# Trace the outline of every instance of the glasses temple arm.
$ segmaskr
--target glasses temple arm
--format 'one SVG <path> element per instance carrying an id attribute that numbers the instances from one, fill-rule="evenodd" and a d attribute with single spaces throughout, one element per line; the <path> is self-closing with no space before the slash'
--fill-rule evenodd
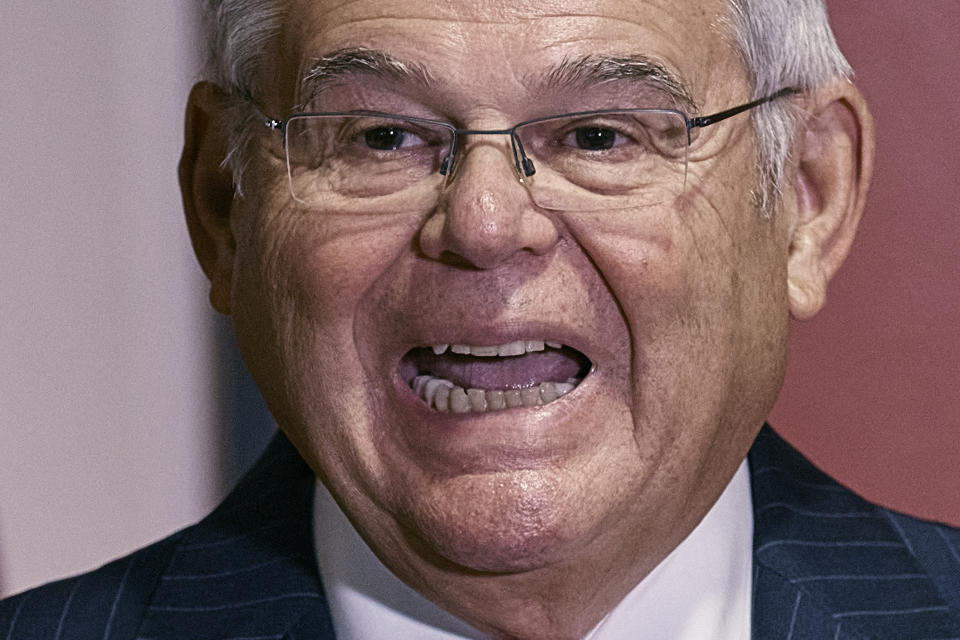
<path id="1" fill-rule="evenodd" d="M 793 87 L 787 87 L 773 94 L 736 107 L 706 116 L 696 117 L 690 120 L 690 128 L 703 127 L 710 125 L 780 98 L 789 95 L 801 93 L 801 90 Z"/>

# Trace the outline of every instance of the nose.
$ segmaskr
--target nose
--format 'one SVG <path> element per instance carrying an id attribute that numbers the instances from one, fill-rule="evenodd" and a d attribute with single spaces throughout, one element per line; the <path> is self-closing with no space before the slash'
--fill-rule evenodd
<path id="1" fill-rule="evenodd" d="M 559 233 L 553 220 L 536 208 L 513 168 L 512 155 L 490 140 L 483 140 L 461 150 L 457 160 L 458 166 L 437 207 L 420 231 L 420 247 L 424 254 L 433 259 L 469 265 L 479 269 L 493 269 L 507 262 L 522 251 L 543 256 L 558 242 Z"/>

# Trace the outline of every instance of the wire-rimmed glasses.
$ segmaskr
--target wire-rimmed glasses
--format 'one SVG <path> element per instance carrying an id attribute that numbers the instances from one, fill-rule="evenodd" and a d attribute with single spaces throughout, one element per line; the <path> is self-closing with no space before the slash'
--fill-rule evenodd
<path id="1" fill-rule="evenodd" d="M 547 209 L 566 211 L 604 210 L 650 206 L 679 196 L 685 188 L 689 149 L 702 128 L 799 90 L 786 88 L 768 96 L 709 116 L 691 117 L 679 110 L 638 108 L 584 111 L 528 120 L 507 129 L 486 130 L 460 129 L 447 122 L 373 111 L 297 113 L 285 120 L 266 119 L 266 125 L 282 133 L 291 195 L 306 206 L 349 212 L 388 212 L 429 209 L 436 205 L 447 182 L 457 169 L 459 138 L 469 135 L 509 135 L 514 169 L 536 205 Z"/>

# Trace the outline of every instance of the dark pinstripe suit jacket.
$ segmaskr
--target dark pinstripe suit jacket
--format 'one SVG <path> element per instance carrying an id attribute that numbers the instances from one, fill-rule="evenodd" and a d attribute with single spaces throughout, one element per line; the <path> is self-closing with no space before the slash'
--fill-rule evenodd
<path id="1" fill-rule="evenodd" d="M 278 436 L 254 469 L 215 512 L 195 526 L 88 574 L 53 583 L 0 602 L 0 640 L 132 640 L 136 639 L 333 640 L 334 634 L 313 558 L 310 528 L 313 476 L 284 437 Z M 893 513 L 871 504 L 836 484 L 767 428 L 759 436 L 749 456 L 755 517 L 753 637 L 757 639 L 960 639 L 960 531 Z"/>

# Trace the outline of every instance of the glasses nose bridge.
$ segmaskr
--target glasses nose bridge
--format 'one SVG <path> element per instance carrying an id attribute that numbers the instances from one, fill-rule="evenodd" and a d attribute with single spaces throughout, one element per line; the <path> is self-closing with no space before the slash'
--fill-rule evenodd
<path id="1" fill-rule="evenodd" d="M 453 129 L 454 141 L 450 152 L 447 157 L 443 159 L 440 169 L 440 174 L 451 177 L 457 163 L 457 157 L 460 152 L 460 138 L 466 136 L 498 136 L 505 135 L 509 137 L 514 161 L 514 169 L 521 182 L 525 176 L 532 176 L 532 162 L 525 156 L 522 144 L 516 134 L 516 127 L 503 129 Z"/>

